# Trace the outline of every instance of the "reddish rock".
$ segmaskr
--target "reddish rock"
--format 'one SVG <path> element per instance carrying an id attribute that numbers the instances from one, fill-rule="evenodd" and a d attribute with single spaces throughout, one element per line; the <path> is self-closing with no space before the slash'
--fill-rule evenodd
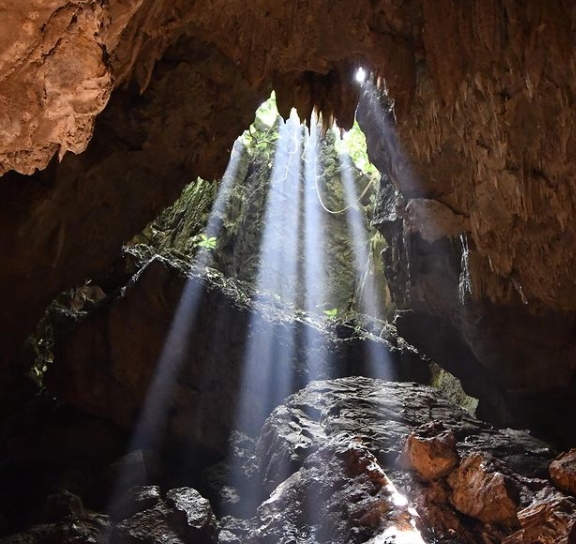
<path id="1" fill-rule="evenodd" d="M 433 536 L 441 542 L 445 539 L 448 543 L 457 536 L 459 544 L 471 544 L 477 541 L 470 527 L 466 525 L 461 516 L 450 504 L 450 489 L 445 480 L 439 480 L 415 489 L 408 494 L 413 500 L 414 507 L 420 516 L 423 526 L 433 530 Z"/>
<path id="2" fill-rule="evenodd" d="M 518 518 L 522 528 L 504 540 L 502 544 L 576 544 L 576 502 L 566 497 L 558 494 L 551 496 L 547 499 L 535 502 L 528 507 L 518 512 Z"/>
<path id="3" fill-rule="evenodd" d="M 445 429 L 441 422 L 432 422 L 421 427 L 408 436 L 401 454 L 398 458 L 397 463 L 400 467 L 414 471 L 418 478 L 424 481 L 431 481 L 446 476 L 458 465 L 459 457 L 456 448 L 456 439 L 452 431 Z"/>
<path id="4" fill-rule="evenodd" d="M 498 524 L 506 526 L 512 526 L 518 523 L 517 512 L 519 499 L 517 487 L 513 480 L 499 470 L 496 461 L 483 454 L 476 453 L 465 458 L 459 468 L 451 474 L 448 480 L 452 490 L 451 502 L 458 511 L 488 524 Z"/>
<path id="5" fill-rule="evenodd" d="M 565 492 L 576 496 L 576 448 L 574 448 L 569 451 L 561 454 L 550 464 L 550 475 L 555 485 L 560 489 Z"/>

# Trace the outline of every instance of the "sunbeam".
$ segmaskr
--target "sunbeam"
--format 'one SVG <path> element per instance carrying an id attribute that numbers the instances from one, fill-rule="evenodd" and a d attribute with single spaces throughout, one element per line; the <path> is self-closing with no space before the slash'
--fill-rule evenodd
<path id="1" fill-rule="evenodd" d="M 292 312 L 298 302 L 300 287 L 298 279 L 299 248 L 300 194 L 299 181 L 300 177 L 301 127 L 298 119 L 294 114 L 286 123 L 280 122 L 274 165 L 272 170 L 262 235 L 255 291 L 256 300 L 278 297 Z M 284 348 L 279 343 L 275 330 L 278 325 L 262 317 L 254 317 L 248 328 L 249 334 L 245 351 L 236 417 L 236 425 L 240 430 L 261 424 L 272 408 L 290 392 L 292 385 L 292 353 L 285 348 L 292 345 L 293 330 L 284 331 Z"/>
<path id="2" fill-rule="evenodd" d="M 300 184 L 302 128 L 295 113 L 285 122 L 279 120 L 279 136 L 276 142 L 276 151 L 271 176 L 259 252 L 259 263 L 255 289 L 255 302 L 280 299 L 290 313 L 295 311 L 301 289 L 298 278 L 300 249 L 299 233 L 301 200 Z M 293 319 L 278 323 L 269 316 L 254 312 L 248 327 L 243 366 L 240 372 L 238 397 L 235 416 L 235 428 L 253 435 L 257 432 L 273 407 L 281 402 L 294 389 L 295 323 Z M 244 492 L 242 470 L 237 459 L 232 458 L 229 484 Z"/>
<path id="3" fill-rule="evenodd" d="M 190 349 L 191 333 L 194 327 L 204 283 L 198 277 L 190 276 L 185 285 L 152 379 L 148 388 L 147 395 L 134 431 L 128 451 L 139 449 L 153 449 L 159 445 L 165 432 L 174 388 L 182 365 Z M 206 227 L 204 232 L 206 236 L 217 236 L 222 226 L 222 217 L 227 205 L 242 153 L 242 145 L 238 140 L 234 145 L 226 171 L 223 177 Z M 210 264 L 212 257 L 211 251 L 206 247 L 200 246 L 193 265 L 201 271 Z M 120 474 L 110 505 L 114 506 L 114 501 L 125 487 L 125 483 L 130 477 L 129 473 Z"/>
<path id="4" fill-rule="evenodd" d="M 361 312 L 373 318 L 379 318 L 385 314 L 385 307 L 379 287 L 375 282 L 373 258 L 369 250 L 370 241 L 364 218 L 357 208 L 361 199 L 353 174 L 353 165 L 349 155 L 340 152 L 341 173 L 344 190 L 346 215 L 352 243 L 354 265 L 358 286 L 359 284 L 358 294 Z M 385 379 L 391 379 L 395 377 L 392 371 L 388 352 L 384 344 L 369 342 L 367 346 L 367 363 L 369 375 Z"/>
<path id="5" fill-rule="evenodd" d="M 327 276 L 326 263 L 326 226 L 324 220 L 322 207 L 317 194 L 319 128 L 318 119 L 313 118 L 310 127 L 308 136 L 305 141 L 303 186 L 304 204 L 303 267 L 304 276 L 303 280 L 305 296 L 304 309 L 308 315 L 318 314 L 322 315 L 328 304 L 326 280 Z M 326 359 L 329 350 L 312 350 L 313 341 L 311 328 L 307 328 L 304 340 L 307 372 L 312 379 L 321 379 L 327 377 L 331 361 Z"/>

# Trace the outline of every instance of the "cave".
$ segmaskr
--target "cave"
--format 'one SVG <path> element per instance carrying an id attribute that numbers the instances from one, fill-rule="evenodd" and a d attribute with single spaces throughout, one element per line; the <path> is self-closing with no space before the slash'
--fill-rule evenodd
<path id="1" fill-rule="evenodd" d="M 576 543 L 576 399 L 576 114 L 576 10 L 568 0 L 439 0 L 237 1 L 211 0 L 6 0 L 0 8 L 0 249 L 4 256 L 0 276 L 0 543 L 361 543 Z M 352 146 L 361 137 L 362 167 Z"/>

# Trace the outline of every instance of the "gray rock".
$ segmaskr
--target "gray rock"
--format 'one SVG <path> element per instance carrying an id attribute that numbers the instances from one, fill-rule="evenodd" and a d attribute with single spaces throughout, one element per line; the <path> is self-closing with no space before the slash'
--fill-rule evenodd
<path id="1" fill-rule="evenodd" d="M 162 501 L 159 486 L 135 486 L 130 488 L 113 500 L 109 508 L 109 515 L 114 522 L 120 521 L 126 518 L 130 517 L 139 512 L 150 509 L 158 505 Z"/>
<path id="2" fill-rule="evenodd" d="M 204 544 L 216 541 L 218 528 L 209 503 L 195 490 L 191 488 L 177 488 L 169 491 L 165 501 L 159 502 L 151 508 L 137 513 L 117 524 L 114 528 L 112 533 L 111 544 Z"/>

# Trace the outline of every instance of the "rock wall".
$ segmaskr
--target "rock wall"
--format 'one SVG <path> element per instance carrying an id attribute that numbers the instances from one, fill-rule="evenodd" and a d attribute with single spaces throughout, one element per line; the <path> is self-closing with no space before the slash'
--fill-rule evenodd
<path id="1" fill-rule="evenodd" d="M 392 327 L 369 333 L 355 334 L 352 327 L 330 325 L 321 318 L 294 314 L 294 308 L 286 307 L 271 296 L 257 295 L 252 300 L 246 287 L 213 271 L 187 270 L 182 264 L 155 256 L 125 286 L 95 308 L 55 331 L 54 361 L 49 367 L 43 384 L 51 394 L 80 410 L 109 421 L 136 434 L 141 445 L 161 443 L 164 436 L 187 443 L 209 452 L 225 453 L 229 433 L 236 428 L 255 436 L 270 411 L 290 394 L 314 379 L 356 374 L 429 382 L 428 361 L 395 335 Z"/>
<path id="2" fill-rule="evenodd" d="M 139 0 L 22 2 L 14 0 L 4 4 L 0 30 L 0 149 L 3 197 L 0 206 L 0 252 L 5 256 L 0 274 L 2 379 L 8 380 L 19 347 L 48 303 L 63 288 L 105 271 L 119 253 L 121 243 L 137 233 L 196 176 L 220 177 L 234 138 L 249 124 L 257 104 L 274 86 L 283 115 L 294 105 L 305 119 L 315 106 L 345 127 L 350 127 L 359 91 L 351 77 L 360 63 L 386 78 L 397 116 L 391 180 L 404 195 L 414 237 L 425 277 L 431 264 L 448 288 L 463 247 L 430 247 L 436 234 L 460 235 L 468 250 L 469 294 L 474 305 L 461 311 L 443 303 L 432 274 L 424 284 L 423 311 L 450 318 L 480 363 L 510 393 L 523 395 L 527 407 L 535 394 L 551 409 L 553 398 L 567 398 L 559 406 L 568 406 L 575 378 L 573 330 L 576 295 L 572 274 L 575 266 L 574 187 L 574 6 L 567 0 L 482 1 L 432 0 L 337 2 L 257 2 Z"/>

